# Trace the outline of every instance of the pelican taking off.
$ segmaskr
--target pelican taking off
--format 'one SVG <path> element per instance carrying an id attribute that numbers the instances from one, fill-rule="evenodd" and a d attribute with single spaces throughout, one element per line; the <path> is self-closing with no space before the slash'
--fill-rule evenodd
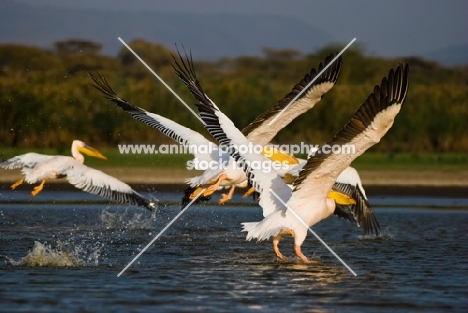
<path id="1" fill-rule="evenodd" d="M 228 153 L 220 150 L 217 145 L 207 139 L 199 133 L 193 130 L 157 114 L 149 112 L 121 98 L 116 94 L 103 76 L 98 74 L 94 75 L 89 73 L 90 76 L 96 84 L 93 86 L 104 94 L 107 98 L 115 103 L 125 111 L 132 115 L 135 119 L 141 121 L 150 126 L 158 130 L 165 135 L 187 148 L 189 152 L 193 154 L 198 162 L 194 162 L 196 170 L 205 170 L 202 175 L 187 180 L 191 185 L 190 192 L 186 192 L 182 204 L 184 205 L 190 202 L 196 195 L 197 191 L 192 195 L 193 190 L 202 190 L 203 188 L 196 189 L 203 184 L 219 184 L 203 194 L 205 197 L 211 195 L 219 185 L 224 186 L 229 186 L 235 184 L 241 186 L 243 184 L 247 185 L 247 179 L 243 171 L 232 166 L 234 162 L 230 157 Z M 274 148 L 267 151 L 273 158 L 277 157 L 292 163 L 296 158 L 279 153 L 274 153 Z M 208 169 L 196 167 L 198 163 L 213 164 L 219 165 L 217 167 Z M 223 175 L 223 179 L 219 181 L 219 175 Z M 226 170 L 220 167 L 226 165 Z M 203 146 L 207 149 L 198 149 Z M 269 150 L 269 147 L 264 148 Z"/>
<path id="2" fill-rule="evenodd" d="M 283 125 L 278 128 L 268 126 L 268 121 L 270 121 L 286 107 L 286 103 L 297 96 L 300 91 L 311 81 L 312 77 L 316 77 L 317 73 L 313 68 L 304 78 L 304 79 L 294 86 L 293 90 L 281 100 L 274 107 L 258 117 L 247 127 L 243 129 L 241 137 L 245 137 L 245 141 L 239 145 L 260 144 L 264 144 L 272 139 L 280 129 L 288 124 L 297 116 L 312 108 L 329 89 L 333 87 L 341 68 L 341 58 L 325 73 L 324 77 L 320 76 L 302 96 L 290 106 L 276 124 Z M 348 166 L 339 175 L 329 194 L 330 198 L 334 199 L 337 205 L 333 213 L 340 217 L 356 222 L 358 226 L 362 226 L 365 234 L 379 234 L 380 226 L 368 202 L 357 171 L 353 168 Z M 216 105 L 205 93 L 196 75 L 192 57 L 186 55 L 185 62 L 179 52 L 180 65 L 174 56 L 176 74 L 184 83 L 188 87 L 194 98 L 203 103 L 208 103 L 219 111 Z M 298 176 L 301 169 L 308 161 L 299 159 L 299 164 L 294 164 L 284 173 L 277 172 L 284 180 L 293 179 Z M 324 61 L 330 65 L 332 54 Z M 207 191 L 216 186 L 206 188 Z M 319 69 L 324 68 L 321 63 Z M 249 190 L 255 190 L 254 186 Z M 241 167 L 238 171 L 242 171 Z"/>
<path id="3" fill-rule="evenodd" d="M 275 149 L 268 146 L 278 132 L 291 123 L 295 118 L 313 108 L 322 98 L 336 83 L 341 70 L 342 64 L 341 56 L 334 61 L 337 53 L 332 53 L 326 57 L 324 61 L 320 63 L 317 69 L 313 68 L 296 84 L 293 87 L 291 91 L 287 94 L 272 107 L 260 115 L 246 127 L 241 131 L 252 144 L 264 146 L 267 149 Z M 225 185 L 223 182 L 228 176 L 226 175 L 227 171 L 213 171 L 204 173 L 200 176 L 192 178 L 189 182 L 191 186 L 185 192 L 193 192 L 189 198 L 194 198 L 198 190 L 206 188 L 205 193 L 213 192 L 220 184 Z M 173 57 L 175 64 L 173 67 L 177 76 L 185 83 L 194 98 L 198 100 L 199 86 L 200 86 L 195 74 L 192 57 L 187 57 L 186 63 L 179 53 L 180 64 L 174 55 Z M 277 158 L 269 158 L 281 162 L 286 161 L 292 168 L 300 162 L 294 157 L 283 153 L 278 153 Z M 223 203 L 231 199 L 236 184 L 226 183 L 233 186 L 228 194 L 224 194 L 220 203 Z M 237 184 L 247 183 L 241 180 L 246 180 L 245 174 L 239 169 L 235 173 L 241 172 L 242 175 L 237 174 L 237 176 L 242 178 Z M 283 113 L 279 119 L 275 119 L 280 112 Z M 292 105 L 289 103 L 294 99 L 296 99 Z M 207 184 L 211 185 L 210 187 L 202 186 Z M 272 154 L 265 151 L 268 156 Z M 205 98 L 209 98 L 203 93 Z M 252 191 L 248 191 L 245 196 Z M 275 123 L 271 123 L 274 119 Z"/>
<path id="4" fill-rule="evenodd" d="M 14 157 L 0 163 L 0 167 L 6 169 L 22 169 L 23 178 L 11 185 L 11 188 L 14 189 L 24 182 L 30 184 L 41 183 L 30 192 L 33 197 L 37 195 L 43 189 L 45 182 L 49 179 L 56 179 L 66 177 L 70 184 L 84 191 L 98 195 L 117 202 L 141 206 L 151 210 L 156 209 L 157 203 L 147 200 L 129 186 L 121 181 L 98 170 L 85 166 L 83 154 L 102 159 L 108 159 L 95 149 L 78 140 L 74 140 L 71 147 L 72 157 L 59 155 L 57 156 L 34 153 L 28 153 Z"/>
<path id="5" fill-rule="evenodd" d="M 249 141 L 206 95 L 196 79 L 191 80 L 182 74 L 182 80 L 189 83 L 198 101 L 196 105 L 208 131 L 225 148 L 244 170 L 250 183 L 260 194 L 260 205 L 263 209 L 264 220 L 257 222 L 243 223 L 243 231 L 247 231 L 247 239 L 266 240 L 273 236 L 273 250 L 279 258 L 284 259 L 278 247 L 280 239 L 288 234 L 294 238 L 294 251 L 302 261 L 308 262 L 307 258 L 301 251 L 301 246 L 307 236 L 308 228 L 333 214 L 337 208 L 335 202 L 329 197 L 329 193 L 341 172 L 349 166 L 351 162 L 379 141 L 391 127 L 406 97 L 408 88 L 408 66 L 399 65 L 396 70 L 390 70 L 388 76 L 383 78 L 381 84 L 375 86 L 373 91 L 355 113 L 347 124 L 328 142 L 323 147 L 331 147 L 335 145 L 355 145 L 355 153 L 345 154 L 326 153 L 325 148 L 321 149 L 307 160 L 293 184 L 293 189 L 289 188 L 275 171 L 265 172 L 252 164 L 268 161 L 260 154 L 245 152 L 237 148 L 243 145 L 248 145 Z M 367 215 L 359 213 L 355 215 L 359 223 Z"/>

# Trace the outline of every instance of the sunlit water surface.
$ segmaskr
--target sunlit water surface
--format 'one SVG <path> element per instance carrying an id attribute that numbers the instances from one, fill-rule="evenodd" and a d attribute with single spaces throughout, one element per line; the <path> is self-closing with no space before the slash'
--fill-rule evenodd
<path id="1" fill-rule="evenodd" d="M 101 199 L 79 192 L 45 192 L 32 201 L 26 192 L 0 192 L 0 312 L 33 311 L 62 312 L 258 312 L 353 312 L 465 311 L 468 307 L 468 199 L 416 197 L 370 199 L 382 228 L 382 235 L 378 237 L 363 237 L 360 228 L 333 216 L 312 228 L 358 275 L 354 276 L 310 233 L 303 245 L 303 252 L 314 261 L 310 264 L 302 264 L 293 255 L 291 238 L 284 238 L 281 244 L 282 252 L 292 258 L 288 262 L 278 261 L 272 251 L 271 242 L 246 242 L 239 223 L 260 220 L 262 216 L 260 208 L 250 204 L 253 200 L 242 200 L 239 205 L 218 206 L 213 203 L 192 206 L 127 270 L 118 278 L 119 272 L 179 213 L 178 194 L 162 193 L 156 195 L 160 200 L 159 211 L 154 215 L 144 209 L 96 202 Z"/>

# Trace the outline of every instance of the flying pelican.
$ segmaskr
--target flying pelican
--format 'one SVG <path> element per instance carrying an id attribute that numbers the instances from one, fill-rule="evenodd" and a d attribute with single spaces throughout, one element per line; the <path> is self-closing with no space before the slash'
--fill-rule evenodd
<path id="1" fill-rule="evenodd" d="M 319 64 L 318 70 L 312 69 L 293 88 L 290 92 L 273 107 L 259 116 L 242 131 L 255 144 L 265 146 L 265 154 L 269 155 L 271 159 L 293 167 L 300 162 L 295 157 L 282 153 L 267 145 L 281 129 L 288 125 L 294 118 L 312 108 L 336 82 L 341 69 L 341 57 L 331 64 L 330 63 L 337 54 L 329 54 L 323 63 Z M 213 161 L 222 160 L 223 164 L 227 164 L 226 169 L 221 167 L 206 170 L 200 175 L 187 180 L 190 186 L 187 188 L 182 203 L 187 203 L 197 195 L 206 185 L 211 186 L 204 193 L 204 198 L 200 197 L 199 200 L 205 199 L 221 186 L 232 186 L 228 194 L 223 194 L 220 203 L 224 203 L 232 198 L 235 186 L 247 187 L 247 179 L 243 171 L 235 167 L 235 162 L 230 161 L 228 154 L 217 155 L 209 154 L 202 155 L 198 152 L 195 156 L 196 160 Z M 204 145 L 212 145 L 212 143 L 196 132 L 158 115 L 146 111 L 118 97 L 109 85 L 103 76 L 96 77 L 90 74 L 95 83 L 94 87 L 104 93 L 108 99 L 114 102 L 137 119 L 159 130 L 166 135 L 185 146 Z M 278 113 L 284 109 L 302 90 L 304 92 L 283 115 L 282 119 L 277 121 L 272 125 L 268 125 Z M 326 71 L 317 78 L 317 74 L 321 72 L 324 67 L 330 65 Z M 307 87 L 310 82 L 315 79 L 314 83 Z"/>
<path id="2" fill-rule="evenodd" d="M 242 170 L 236 167 L 228 152 L 222 150 L 215 144 L 196 131 L 181 125 L 171 120 L 157 114 L 149 112 L 124 100 L 116 94 L 102 75 L 95 75 L 88 73 L 96 84 L 94 87 L 100 91 L 110 100 L 115 103 L 134 118 L 158 130 L 165 135 L 182 145 L 192 154 L 197 162 L 193 162 L 195 169 L 204 171 L 201 175 L 187 180 L 191 187 L 189 192 L 186 191 L 182 202 L 183 205 L 189 202 L 197 193 L 192 191 L 197 190 L 200 185 L 208 185 L 213 186 L 209 191 L 204 193 L 204 198 L 208 197 L 220 186 L 229 186 L 236 185 L 242 187 L 247 187 L 247 178 Z M 280 152 L 270 147 L 265 147 L 265 152 L 272 160 L 282 162 L 286 165 L 295 165 L 299 161 L 294 157 Z M 199 166 L 202 164 L 212 164 L 212 167 L 207 169 Z M 199 148 L 204 146 L 204 150 Z"/>
<path id="3" fill-rule="evenodd" d="M 280 100 L 271 108 L 260 115 L 252 122 L 241 131 L 253 144 L 267 147 L 280 130 L 281 130 L 291 123 L 295 118 L 313 108 L 322 98 L 336 83 L 342 66 L 342 60 L 341 56 L 332 62 L 336 56 L 336 52 L 327 56 L 324 61 L 320 63 L 317 70 L 313 68 L 293 87 L 291 91 Z M 198 191 L 206 187 L 207 184 L 212 186 L 206 188 L 205 193 L 210 193 L 217 189 L 218 187 L 227 176 L 225 172 L 220 171 L 212 173 L 204 173 L 200 176 L 192 178 L 189 182 L 191 187 L 186 190 L 186 193 L 194 191 L 187 199 L 193 199 Z M 193 66 L 193 62 L 191 58 L 185 63 L 181 57 L 182 66 L 178 63 L 175 57 L 173 57 L 176 65 L 174 69 L 179 78 L 184 75 L 183 72 L 188 73 L 194 72 Z M 292 156 L 277 154 L 279 155 L 272 159 L 282 162 L 286 161 L 292 168 L 300 162 Z M 233 186 L 227 194 L 222 194 L 221 204 L 231 199 L 236 184 L 228 183 Z M 318 77 L 316 76 L 327 66 L 329 67 Z M 195 98 L 194 90 L 188 85 L 187 85 Z M 280 112 L 283 112 L 281 118 L 275 119 Z M 194 80 L 196 77 L 186 76 L 186 78 Z M 245 182 L 237 182 L 238 185 L 245 185 Z M 245 193 L 244 197 L 248 195 L 252 190 Z M 290 104 L 293 99 L 296 99 L 292 105 Z M 246 179 L 245 175 L 242 175 L 242 179 Z M 289 168 L 285 172 L 285 174 L 289 172 Z M 275 149 L 273 146 L 269 149 Z M 274 123 L 269 124 L 274 120 Z"/>
<path id="4" fill-rule="evenodd" d="M 311 74 L 305 76 L 303 80 L 297 84 L 289 94 L 274 107 L 258 117 L 247 127 L 242 130 L 242 133 L 250 142 L 251 138 L 263 144 L 271 141 L 276 134 L 296 117 L 314 106 L 320 99 L 326 91 L 333 87 L 341 68 L 341 58 L 339 58 L 334 68 L 330 65 L 332 69 L 325 72 L 327 78 L 320 77 L 314 82 L 306 93 L 307 97 L 302 96 L 290 106 L 289 110 L 283 111 L 284 106 L 297 96 L 298 92 L 307 85 L 316 74 L 315 70 L 311 69 Z M 358 226 L 362 226 L 365 234 L 379 235 L 380 226 L 372 211 L 357 171 L 348 165 L 339 175 L 329 196 L 336 200 L 336 209 L 334 213 L 338 216 L 356 222 Z M 196 76 L 192 58 L 187 56 L 185 63 L 179 52 L 180 65 L 174 56 L 175 66 L 173 66 L 178 76 L 190 90 L 195 99 L 200 100 L 200 96 L 207 99 L 215 105 L 203 91 Z M 287 170 L 279 174 L 288 184 L 293 182 L 306 162 L 306 160 L 296 159 Z M 282 123 L 280 127 L 273 127 L 267 124 L 280 112 L 284 112 L 282 116 L 276 120 Z M 325 64 L 330 64 L 333 55 L 329 55 L 326 60 Z M 244 197 L 256 190 L 253 186 L 244 195 Z M 224 199 L 232 197 L 233 187 Z M 207 192 L 212 192 L 216 185 L 207 188 Z M 350 199 L 345 196 L 347 194 L 355 203 L 349 203 Z M 317 151 L 310 150 L 309 156 Z M 318 73 L 324 67 L 320 64 Z M 288 116 L 283 119 L 284 113 Z"/>
<path id="5" fill-rule="evenodd" d="M 71 147 L 72 157 L 57 155 L 58 156 L 33 153 L 28 153 L 14 157 L 0 163 L 0 167 L 6 169 L 13 169 L 22 168 L 23 178 L 11 185 L 11 190 L 23 183 L 34 184 L 38 182 L 41 183 L 32 189 L 31 196 L 36 196 L 43 188 L 46 181 L 50 179 L 56 179 L 66 177 L 70 184 L 84 191 L 98 195 L 117 202 L 141 206 L 151 210 L 155 210 L 157 205 L 154 201 L 149 201 L 136 192 L 128 185 L 115 178 L 95 169 L 83 165 L 84 161 L 83 154 L 102 159 L 108 159 L 95 149 L 78 140 L 74 140 Z"/>
<path id="6" fill-rule="evenodd" d="M 164 134 L 188 148 L 197 160 L 229 163 L 226 171 L 219 168 L 205 170 L 202 175 L 189 179 L 190 187 L 186 190 L 182 203 L 187 204 L 199 191 L 202 185 L 211 185 L 210 190 L 204 194 L 206 198 L 220 186 L 232 186 L 228 194 L 223 194 L 222 203 L 232 198 L 234 186 L 245 188 L 248 184 L 247 178 L 241 169 L 233 167 L 234 163 L 227 153 L 223 153 L 217 146 L 197 132 L 185 127 L 159 115 L 146 111 L 117 96 L 103 76 L 89 73 L 96 85 L 92 85 L 103 93 L 107 98 L 129 113 L 136 119 L 160 131 Z M 251 134 L 261 144 L 266 143 L 272 139 L 280 129 L 288 124 L 294 117 L 303 113 L 314 106 L 320 99 L 336 82 L 341 66 L 341 58 L 320 76 L 305 92 L 307 97 L 303 96 L 286 111 L 286 118 L 270 126 L 267 125 L 274 117 L 278 113 L 327 65 L 331 62 L 334 55 L 330 55 L 326 59 L 324 65 L 320 64 L 317 72 L 314 68 L 295 86 L 293 90 L 272 108 L 255 119 L 244 131 L 247 135 Z M 357 172 L 351 167 L 341 173 L 336 182 L 348 183 L 354 186 L 358 185 L 361 189 L 355 188 L 351 189 L 353 201 L 345 197 L 339 200 L 336 214 L 350 220 L 355 221 L 354 215 L 350 212 L 369 212 L 362 225 L 365 233 L 378 233 L 379 229 L 378 221 L 373 214 L 366 199 L 358 191 L 363 190 Z M 286 161 L 293 169 L 300 161 L 293 157 L 279 153 L 272 147 L 265 145 L 265 149 L 273 160 Z M 194 147 L 214 147 L 214 149 L 208 149 L 211 153 L 202 153 Z M 357 177 L 353 180 L 346 177 L 347 173 L 355 171 Z M 340 201 L 351 205 L 368 206 L 363 208 L 356 208 L 339 204 Z M 287 174 L 290 170 L 284 170 L 282 176 Z M 339 192 L 334 196 L 339 198 Z"/>
<path id="7" fill-rule="evenodd" d="M 329 193 L 340 173 L 350 165 L 353 160 L 379 141 L 391 127 L 406 97 L 408 88 L 408 65 L 404 66 L 400 64 L 396 70 L 391 69 L 387 77 L 383 78 L 380 85 L 376 85 L 373 91 L 355 113 L 347 124 L 327 143 L 327 147 L 335 145 L 354 145 L 356 151 L 352 154 L 327 154 L 324 146 L 315 154 L 308 159 L 293 184 L 293 189 L 289 188 L 277 173 L 273 171 L 266 172 L 253 166 L 254 162 L 265 162 L 266 160 L 261 154 L 245 153 L 235 147 L 249 145 L 249 141 L 206 95 L 196 78 L 193 67 L 185 68 L 189 73 L 181 71 L 179 76 L 190 89 L 198 101 L 197 106 L 201 117 L 206 124 L 206 128 L 221 146 L 227 147 L 233 157 L 242 167 L 251 184 L 260 195 L 260 205 L 263 210 L 264 219 L 259 222 L 251 222 L 243 223 L 243 231 L 247 232 L 246 239 L 266 240 L 273 236 L 273 250 L 280 259 L 285 259 L 278 247 L 279 242 L 283 236 L 292 236 L 294 240 L 294 252 L 304 263 L 309 261 L 300 249 L 307 235 L 308 228 L 304 224 L 310 227 L 334 213 L 337 208 Z M 363 223 L 369 212 L 353 212 L 359 223 Z"/>

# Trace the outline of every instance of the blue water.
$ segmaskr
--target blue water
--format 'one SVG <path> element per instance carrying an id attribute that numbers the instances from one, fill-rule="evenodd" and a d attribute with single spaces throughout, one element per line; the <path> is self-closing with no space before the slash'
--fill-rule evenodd
<path id="1" fill-rule="evenodd" d="M 116 276 L 167 224 L 181 209 L 176 203 L 181 195 L 174 193 L 160 193 L 156 195 L 161 201 L 158 213 L 154 215 L 140 208 L 109 204 L 97 197 L 80 192 L 44 192 L 31 201 L 26 191 L 1 191 L 0 199 L 0 312 L 26 312 L 31 311 L 54 312 L 270 312 L 409 312 L 413 311 L 450 312 L 464 312 L 468 307 L 468 198 L 406 197 L 375 197 L 370 199 L 383 231 L 382 237 L 365 238 L 360 229 L 346 221 L 331 217 L 314 226 L 314 230 L 359 276 L 354 276 L 310 233 L 303 245 L 303 252 L 314 262 L 305 265 L 293 257 L 292 238 L 284 238 L 280 246 L 284 255 L 292 257 L 286 262 L 277 260 L 272 251 L 271 242 L 247 242 L 239 223 L 261 220 L 261 210 L 248 199 L 233 205 L 219 206 L 213 203 L 192 206 L 127 270 L 120 277 Z"/>

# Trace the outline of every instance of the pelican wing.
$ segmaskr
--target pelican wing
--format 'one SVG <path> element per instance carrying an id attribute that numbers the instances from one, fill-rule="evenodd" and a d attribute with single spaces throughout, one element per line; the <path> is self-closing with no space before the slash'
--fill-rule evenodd
<path id="1" fill-rule="evenodd" d="M 337 54 L 332 54 L 326 57 L 324 63 L 320 63 L 317 71 L 314 67 L 299 83 L 297 83 L 290 92 L 273 107 L 256 118 L 256 119 L 241 131 L 252 142 L 258 144 L 267 144 L 275 137 L 278 132 L 292 122 L 298 116 L 313 108 L 321 99 L 323 95 L 333 87 L 337 80 L 341 69 L 342 64 L 341 55 L 336 61 L 332 62 Z M 275 122 L 270 125 L 269 123 L 275 119 L 277 115 L 287 107 L 289 106 Z M 318 77 L 316 76 L 328 65 L 330 66 Z M 291 101 L 296 98 L 300 94 L 291 106 Z M 306 86 L 313 81 L 309 87 Z"/>
<path id="2" fill-rule="evenodd" d="M 314 197 L 325 197 L 341 172 L 356 158 L 372 146 L 380 141 L 390 128 L 406 97 L 408 88 L 408 66 L 399 65 L 396 70 L 391 69 L 387 77 L 383 78 L 381 84 L 374 87 L 374 90 L 354 114 L 351 119 L 329 142 L 324 145 L 313 155 L 307 161 L 293 185 L 294 187 L 291 199 L 300 200 L 305 200 L 312 195 Z M 332 147 L 339 147 L 342 153 L 331 153 Z"/>
<path id="3" fill-rule="evenodd" d="M 285 203 L 291 195 L 291 189 L 286 185 L 278 174 L 272 169 L 267 171 L 266 166 L 273 166 L 273 162 L 259 153 L 255 153 L 246 148 L 252 145 L 250 142 L 225 114 L 220 111 L 216 105 L 204 92 L 196 76 L 193 65 L 192 59 L 187 56 L 185 62 L 179 54 L 181 64 L 174 57 L 175 63 L 174 69 L 177 75 L 187 86 L 198 101 L 197 106 L 201 117 L 204 122 L 206 128 L 222 147 L 226 148 L 239 167 L 243 169 L 250 183 L 260 195 L 260 204 L 263 209 L 263 215 L 266 216 L 276 210 L 286 210 L 277 198 L 271 194 L 270 189 L 274 191 Z"/>
<path id="4" fill-rule="evenodd" d="M 375 216 L 370 207 L 370 205 L 364 194 L 362 192 L 361 188 L 357 185 L 346 184 L 337 182 L 333 185 L 333 189 L 336 189 L 349 195 L 357 202 L 353 205 L 342 205 L 336 204 L 336 206 L 334 214 L 338 216 L 349 220 L 353 222 L 356 222 L 358 227 L 362 227 L 365 234 L 372 234 L 377 235 L 379 234 L 380 226 Z"/>
<path id="5" fill-rule="evenodd" d="M 28 153 L 21 155 L 13 157 L 5 161 L 0 163 L 0 167 L 6 169 L 29 168 L 33 168 L 38 164 L 44 161 L 54 157 L 54 156 L 35 153 L 30 152 L 32 153 Z"/>
<path id="6" fill-rule="evenodd" d="M 380 226 L 373 212 L 365 194 L 358 172 L 352 167 L 348 166 L 343 172 L 341 172 L 332 188 L 343 193 L 347 194 L 352 198 L 356 200 L 356 204 L 352 205 L 344 205 L 336 204 L 336 208 L 334 214 L 349 221 L 356 222 L 358 226 L 363 228 L 365 234 L 373 234 L 378 235 L 380 230 Z M 291 172 L 291 176 L 298 176 L 298 174 L 307 161 L 301 159 L 300 162 Z"/>
<path id="7" fill-rule="evenodd" d="M 220 161 L 218 160 L 226 161 L 229 156 L 225 153 L 221 153 L 216 145 L 197 132 L 181 125 L 171 120 L 156 114 L 152 113 L 132 104 L 125 100 L 117 96 L 104 77 L 100 75 L 97 77 L 90 73 L 89 74 L 96 84 L 93 86 L 104 94 L 107 98 L 115 103 L 125 111 L 132 115 L 132 117 L 156 129 L 185 147 L 200 161 Z"/>
<path id="8" fill-rule="evenodd" d="M 121 203 L 141 206 L 150 210 L 156 209 L 157 205 L 155 202 L 147 200 L 128 185 L 117 179 L 103 172 L 78 163 L 71 158 L 69 163 L 56 170 L 58 175 L 66 175 L 68 182 L 81 190 Z"/>

